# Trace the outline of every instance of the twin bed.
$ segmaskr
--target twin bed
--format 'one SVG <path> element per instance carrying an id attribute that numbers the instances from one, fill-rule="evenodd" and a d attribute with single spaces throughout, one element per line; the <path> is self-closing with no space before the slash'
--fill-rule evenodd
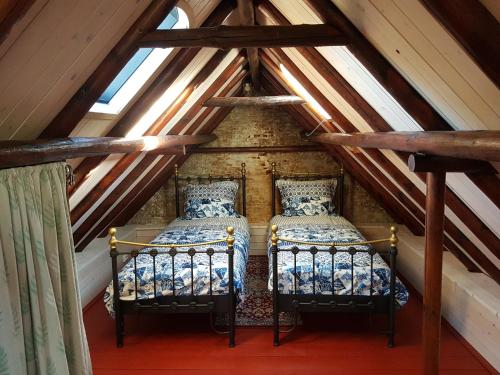
<path id="1" fill-rule="evenodd" d="M 113 278 L 105 293 L 104 299 L 106 307 L 115 318 L 117 346 L 123 346 L 124 315 L 135 313 L 210 313 L 211 324 L 214 313 L 227 313 L 229 347 L 235 344 L 235 318 L 236 304 L 244 297 L 246 272 L 250 239 L 246 211 L 246 166 L 242 164 L 241 175 L 234 176 L 181 177 L 176 168 L 175 181 L 176 211 L 178 217 L 172 222 L 150 244 L 146 244 L 117 240 L 115 228 L 110 229 L 110 242 Z M 299 175 L 279 176 L 273 162 L 272 171 L 272 217 L 269 234 L 269 287 L 273 295 L 274 345 L 279 345 L 279 314 L 284 311 L 292 312 L 337 311 L 366 311 L 387 313 L 389 318 L 389 346 L 393 346 L 395 308 L 407 302 L 408 292 L 395 276 L 395 267 L 397 238 L 394 230 L 390 238 L 367 242 L 355 227 L 342 216 L 343 172 L 329 176 Z M 387 251 L 375 251 L 372 243 L 390 242 Z M 125 254 L 131 258 L 120 271 L 118 268 L 118 258 Z M 280 190 L 282 215 L 277 215 L 277 191 Z M 123 246 L 142 248 L 141 250 L 117 250 Z M 389 267 L 381 257 L 384 252 L 389 256 Z M 240 208 L 236 211 L 238 191 L 240 195 Z M 182 200 L 185 208 L 183 217 L 180 209 Z"/>
<path id="2" fill-rule="evenodd" d="M 382 240 L 367 241 L 352 223 L 343 217 L 343 169 L 332 175 L 279 175 L 273 162 L 272 169 L 272 218 L 270 227 L 268 244 L 269 270 L 269 287 L 273 295 L 274 346 L 278 346 L 280 342 L 279 313 L 284 312 L 333 312 L 337 311 L 352 312 L 373 312 L 388 314 L 388 346 L 394 346 L 395 320 L 395 309 L 408 301 L 408 291 L 396 277 L 397 236 L 395 227 L 391 228 L 391 236 Z M 282 214 L 277 216 L 277 189 L 280 193 Z M 387 249 L 374 249 L 373 244 L 388 243 Z M 383 259 L 381 255 L 387 255 L 389 259 L 389 266 Z"/>

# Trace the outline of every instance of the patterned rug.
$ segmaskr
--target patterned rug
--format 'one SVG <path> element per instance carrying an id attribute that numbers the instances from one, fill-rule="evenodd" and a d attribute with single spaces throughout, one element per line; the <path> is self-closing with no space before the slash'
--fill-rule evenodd
<path id="1" fill-rule="evenodd" d="M 245 281 L 246 290 L 244 302 L 238 305 L 236 313 L 236 326 L 273 326 L 272 310 L 272 293 L 267 289 L 268 277 L 268 256 L 250 256 L 247 266 Z M 289 325 L 293 324 L 293 314 L 282 313 L 280 317 L 280 324 L 285 325 Z"/>

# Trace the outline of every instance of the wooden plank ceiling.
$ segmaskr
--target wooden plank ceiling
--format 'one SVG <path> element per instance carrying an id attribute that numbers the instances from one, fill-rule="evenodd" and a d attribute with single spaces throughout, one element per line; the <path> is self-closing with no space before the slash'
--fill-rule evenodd
<path id="1" fill-rule="evenodd" d="M 284 106 L 304 129 L 312 130 L 327 115 L 334 120 L 323 124 L 319 132 L 470 130 L 500 130 L 500 98 L 490 61 L 483 61 L 484 53 L 472 51 L 466 28 L 453 30 L 456 39 L 448 33 L 442 18 L 446 11 L 440 8 L 440 19 L 417 0 L 405 1 L 405 9 L 396 1 L 369 2 L 360 0 L 256 0 L 254 18 L 248 8 L 238 14 L 235 1 L 191 1 L 191 27 L 228 25 L 279 25 L 328 23 L 336 28 L 350 40 L 347 46 L 215 50 L 207 48 L 175 49 L 136 98 L 118 115 L 109 120 L 85 115 L 99 93 L 86 96 L 75 88 L 68 90 L 66 104 L 47 121 L 48 115 L 40 116 L 46 126 L 36 134 L 64 136 L 123 136 L 139 127 L 141 135 L 210 134 L 232 108 L 204 107 L 203 103 L 212 96 L 234 96 L 241 93 L 243 82 L 251 79 L 261 85 L 269 95 L 300 95 L 309 103 L 302 106 Z M 75 161 L 76 183 L 70 190 L 71 217 L 77 249 L 81 250 L 93 239 L 112 225 L 124 225 L 134 214 L 171 176 L 174 164 L 181 164 L 190 156 L 189 155 L 115 155 Z M 500 191 L 497 176 L 481 176 L 459 173 L 448 176 L 446 196 L 445 246 L 471 271 L 483 271 L 500 283 Z M 421 175 L 407 171 L 406 154 L 399 152 L 327 146 L 328 152 L 344 164 L 348 172 L 381 203 L 393 217 L 419 235 L 423 234 L 425 215 L 425 182 Z M 153 117 L 147 115 L 159 100 L 165 101 L 165 107 Z M 8 139 L 17 132 L 24 134 L 34 126 L 28 121 L 29 127 L 9 130 Z M 162 4 L 149 5 L 164 11 L 174 2 L 164 0 Z M 85 78 L 99 77 L 99 67 L 94 63 L 95 71 L 87 72 Z M 415 24 L 409 17 L 410 12 L 421 23 Z M 95 125 L 102 122 L 100 133 L 96 134 Z M 307 92 L 308 98 L 297 85 L 297 81 Z M 130 51 L 122 51 L 123 56 L 130 56 Z M 105 61 L 104 53 L 99 61 Z"/>

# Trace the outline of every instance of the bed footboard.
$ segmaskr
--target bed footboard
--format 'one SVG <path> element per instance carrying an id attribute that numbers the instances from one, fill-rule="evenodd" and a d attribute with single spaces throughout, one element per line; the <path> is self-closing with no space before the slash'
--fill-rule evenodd
<path id="1" fill-rule="evenodd" d="M 235 346 L 235 320 L 236 298 L 234 287 L 234 231 L 233 227 L 227 227 L 227 238 L 213 241 L 187 244 L 148 244 L 117 240 L 115 227 L 109 229 L 109 242 L 112 265 L 113 295 L 113 306 L 115 314 L 116 328 L 116 343 L 118 347 L 123 347 L 124 325 L 124 315 L 141 312 L 154 314 L 165 313 L 210 313 L 219 312 L 229 314 L 229 327 L 228 332 L 230 348 Z M 134 296 L 129 300 L 120 299 L 118 259 L 122 255 L 130 256 L 134 269 Z M 227 253 L 228 265 L 228 294 L 214 294 L 212 276 L 213 256 L 220 253 Z M 137 275 L 137 259 L 138 255 L 150 255 L 153 267 L 152 294 L 151 298 L 139 298 L 139 281 Z M 180 254 L 188 254 L 190 262 L 191 291 L 187 294 L 180 294 L 175 285 L 175 257 Z M 209 289 L 208 294 L 200 295 L 195 294 L 195 269 L 194 256 L 198 254 L 204 254 L 208 257 L 209 273 Z M 164 295 L 157 290 L 157 282 L 162 282 L 158 277 L 155 260 L 158 255 L 168 255 L 171 259 L 171 276 L 172 280 L 170 294 Z M 138 250 L 118 250 L 118 245 L 126 245 L 141 248 L 151 248 L 150 250 L 142 252 Z M 209 246 L 218 244 L 227 242 L 227 248 L 223 250 L 216 250 Z M 188 248 L 188 250 L 180 250 L 180 248 Z"/>
<path id="2" fill-rule="evenodd" d="M 359 312 L 364 311 L 386 313 L 388 317 L 388 346 L 393 347 L 395 334 L 396 282 L 397 228 L 392 226 L 390 238 L 378 240 L 348 243 L 320 243 L 300 241 L 286 238 L 281 238 L 277 235 L 278 227 L 273 224 L 271 242 L 273 302 L 274 344 L 277 347 L 280 343 L 280 334 L 279 315 L 281 311 L 304 312 L 332 312 L 336 311 Z M 361 295 L 355 294 L 354 285 L 354 256 L 358 253 L 367 253 L 370 257 L 370 295 Z M 336 295 L 335 286 L 335 257 L 336 253 L 348 253 L 351 258 L 351 287 L 350 294 Z M 373 258 L 376 253 L 388 255 L 390 272 L 389 287 L 389 295 L 374 295 L 374 281 Z M 278 254 L 281 252 L 289 252 L 293 254 L 294 263 L 293 268 L 294 288 L 292 294 L 281 294 L 279 288 Z M 332 269 L 331 273 L 332 285 L 331 294 L 318 293 L 316 277 L 316 257 L 317 253 L 326 253 L 331 255 Z M 298 292 L 297 283 L 297 257 L 298 253 L 310 253 L 312 257 L 312 294 L 302 294 Z M 389 248 L 379 252 L 372 247 L 368 250 L 357 250 L 355 246 L 374 244 L 389 242 Z M 284 241 L 298 245 L 306 245 L 311 247 L 305 248 L 294 247 L 285 249 L 279 247 L 278 241 Z M 342 247 L 348 249 L 338 249 Z"/>

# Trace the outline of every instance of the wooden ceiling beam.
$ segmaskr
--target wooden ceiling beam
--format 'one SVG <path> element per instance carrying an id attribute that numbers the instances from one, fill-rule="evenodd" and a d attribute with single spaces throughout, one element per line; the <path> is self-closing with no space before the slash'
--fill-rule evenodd
<path id="1" fill-rule="evenodd" d="M 133 200 L 130 201 L 124 200 L 126 203 L 126 207 L 122 207 L 122 211 L 115 217 L 113 222 L 108 226 L 122 225 L 126 225 L 127 223 L 135 214 L 158 190 L 173 174 L 174 170 L 174 166 L 176 163 L 180 167 L 187 159 L 187 157 L 181 157 L 171 161 L 163 168 L 160 174 L 155 178 L 150 181 L 140 194 L 136 194 Z M 213 124 L 212 127 L 216 127 L 229 113 L 231 109 L 220 109 L 210 120 L 207 124 L 207 127 Z M 100 233 L 105 235 L 106 228 Z M 208 130 L 203 129 L 204 133 Z M 188 157 L 192 154 L 189 152 Z"/>
<path id="2" fill-rule="evenodd" d="M 182 165 L 190 155 L 188 150 L 188 154 L 183 156 L 177 156 L 173 159 L 164 157 L 146 174 L 141 182 L 137 184 L 120 200 L 118 204 L 107 213 L 103 212 L 104 217 L 97 226 L 88 232 L 76 246 L 77 251 L 83 250 L 95 237 L 106 235 L 107 229 L 111 226 L 120 226 L 125 225 L 133 216 L 154 194 L 173 173 L 175 164 Z M 221 122 L 220 114 L 225 112 L 224 117 L 229 113 L 231 109 L 220 109 L 208 122 L 200 131 L 206 133 L 210 132 L 206 129 L 210 124 L 217 121 Z M 205 112 L 213 110 L 214 109 L 206 109 Z M 117 195 L 116 199 L 121 198 Z"/>
<path id="3" fill-rule="evenodd" d="M 79 251 L 83 248 L 104 229 L 106 229 L 111 221 L 117 217 L 106 215 L 107 211 L 115 204 L 133 183 L 154 160 L 146 157 L 135 166 L 135 167 L 123 180 L 119 186 L 115 187 L 108 197 L 99 206 L 95 208 L 90 216 L 79 227 L 74 233 L 75 243 L 77 243 Z M 183 130 L 190 121 L 201 108 L 201 105 L 206 98 L 215 94 L 222 85 L 229 80 L 236 70 L 244 61 L 240 55 L 235 60 L 208 89 L 169 132 L 176 134 Z M 92 208 L 82 203 L 71 212 L 73 223 L 81 217 L 85 210 Z M 113 170 L 114 176 L 111 178 L 118 178 L 125 170 L 131 161 L 125 162 L 120 161 L 118 165 Z M 152 172 L 161 170 L 163 163 L 165 163 L 171 158 L 167 157 L 162 157 L 155 165 L 147 175 L 150 177 Z M 230 81 L 228 85 L 235 85 L 240 83 L 245 74 L 239 74 L 236 78 Z M 193 134 L 197 128 L 192 126 L 188 129 L 187 134 Z M 109 183 L 105 185 L 100 184 L 100 190 L 109 188 Z M 130 195 L 125 204 L 128 204 L 132 200 L 136 198 Z M 95 221 L 99 221 L 99 225 L 94 228 Z M 171 113 L 172 116 L 177 113 L 177 109 Z M 140 189 L 141 182 L 135 186 Z M 135 187 L 130 191 L 136 191 Z M 214 71 L 211 68 L 207 71 Z M 89 200 L 88 195 L 85 201 Z M 94 190 L 88 194 L 93 194 Z M 238 79 L 241 81 L 234 81 Z"/>
<path id="4" fill-rule="evenodd" d="M 247 97 L 213 97 L 208 99 L 202 106 L 209 107 L 224 107 L 247 106 L 269 106 L 292 105 L 300 105 L 306 103 L 304 99 L 298 96 L 294 95 L 281 95 L 277 96 L 269 96 Z"/>
<path id="5" fill-rule="evenodd" d="M 214 136 L 188 136 L 168 135 L 166 136 L 150 136 L 133 138 L 117 137 L 80 137 L 45 140 L 21 141 L 0 141 L 0 168 L 8 168 L 39 164 L 89 156 L 106 155 L 117 153 L 123 154 L 152 151 L 159 153 L 179 152 L 179 150 L 172 150 L 174 146 L 205 143 L 213 140 Z"/>
<path id="6" fill-rule="evenodd" d="M 143 115 L 153 103 L 157 101 L 165 91 L 177 78 L 180 73 L 192 60 L 201 49 L 184 49 L 179 51 L 165 68 L 159 74 L 141 96 L 127 109 L 126 113 L 121 114 L 121 117 L 107 134 L 107 136 L 125 136 L 134 124 L 138 122 Z M 70 195 L 78 189 L 90 172 L 102 162 L 104 158 L 94 157 L 96 158 L 87 158 L 82 161 L 75 170 L 75 185 L 71 187 L 68 191 Z M 221 2 L 208 17 L 203 24 L 203 26 L 209 26 L 218 25 L 226 19 L 235 6 L 235 2 L 230 0 Z"/>
<path id="7" fill-rule="evenodd" d="M 387 198 L 382 201 L 385 202 L 384 207 L 393 214 L 393 217 L 400 222 L 402 222 L 409 227 L 412 232 L 419 235 L 423 234 L 423 227 L 422 223 L 415 219 L 413 215 L 405 207 L 401 205 L 398 210 L 394 210 L 390 204 L 389 205 L 390 199 Z M 274 82 L 275 86 L 282 85 L 274 78 L 280 76 L 280 73 L 277 69 L 267 58 L 264 54 L 261 54 L 262 68 L 264 69 L 263 76 L 267 82 Z M 301 80 L 301 84 L 303 84 L 312 96 L 322 105 L 327 105 L 328 111 L 334 112 L 338 112 L 331 104 L 325 103 L 326 101 L 318 94 L 317 89 L 307 85 L 309 83 Z M 380 186 L 368 189 L 368 191 L 377 190 L 376 194 L 384 194 L 388 186 L 393 186 L 388 180 L 388 184 L 383 188 Z M 339 123 L 344 124 L 341 126 L 349 126 L 350 123 L 340 113 Z M 336 154 L 342 154 L 342 156 L 349 159 L 354 158 L 345 150 L 343 149 Z M 378 172 L 378 168 L 370 163 L 370 171 Z M 341 131 L 342 128 L 333 128 L 333 126 L 329 128 L 333 131 Z M 303 107 L 293 107 L 299 110 Z M 357 174 L 358 175 L 362 174 L 360 170 Z M 300 77 L 295 77 L 299 80 L 300 80 Z M 317 121 L 313 129 L 318 123 Z"/>
<path id="8" fill-rule="evenodd" d="M 269 47 L 319 46 L 345 45 L 349 42 L 347 38 L 335 28 L 329 25 L 320 24 L 314 25 L 268 26 L 228 26 L 222 25 L 214 27 L 207 27 L 195 29 L 178 29 L 153 31 L 145 35 L 137 44 L 141 47 L 158 48 L 181 47 L 185 48 L 200 47 L 207 47 L 223 49 L 256 47 L 260 48 Z"/>
<path id="9" fill-rule="evenodd" d="M 363 35 L 337 7 L 329 0 L 305 0 L 310 7 L 324 22 L 336 27 L 349 38 L 350 43 L 346 46 L 349 50 L 405 110 L 412 118 L 416 120 L 423 130 L 455 130 L 446 121 L 406 80 Z M 489 197 L 496 206 L 500 208 L 500 189 L 498 189 L 498 177 L 486 175 L 479 175 L 468 173 L 467 177 L 472 180 L 481 191 Z M 276 8 L 267 0 L 261 0 L 268 8 Z"/>
<path id="10" fill-rule="evenodd" d="M 413 183 L 378 150 L 366 150 L 367 154 L 387 171 L 387 173 L 397 180 L 400 185 L 414 201 L 418 202 L 420 209 L 414 206 L 413 202 L 406 197 L 402 192 L 389 181 L 384 183 L 384 187 L 390 187 L 394 195 L 401 199 L 406 207 L 412 207 L 409 212 L 416 214 L 422 224 L 425 221 L 421 208 L 425 207 L 425 196 Z M 500 280 L 500 275 L 497 268 L 488 259 L 451 221 L 447 219 L 445 223 L 447 231 L 450 235 L 469 255 L 473 259 L 487 272 Z M 342 116 L 338 118 L 338 111 L 306 77 L 302 72 L 293 65 L 285 66 L 290 70 L 295 77 L 324 108 L 338 120 L 342 127 L 331 131 L 346 131 L 355 130 L 355 127 L 351 124 Z M 446 246 L 451 251 L 461 260 L 468 269 L 477 271 L 478 269 L 462 252 L 450 239 L 446 239 Z M 406 225 L 415 233 L 422 233 L 423 228 L 411 223 Z M 261 54 L 263 66 L 274 64 L 265 54 Z M 274 76 L 278 77 L 283 75 L 275 65 L 272 71 Z M 377 167 L 369 162 L 367 165 L 368 170 L 379 172 Z M 363 158 L 363 154 L 356 154 L 356 158 Z M 378 178 L 385 178 L 382 173 Z M 284 76 L 282 79 L 285 82 Z"/>
<path id="11" fill-rule="evenodd" d="M 255 25 L 255 17 L 254 4 L 253 0 L 239 0 L 237 1 L 240 20 L 240 24 L 244 26 L 251 26 Z M 254 88 L 258 90 L 260 88 L 258 48 L 253 47 L 246 49 L 251 75 L 251 77 Z"/>
<path id="12" fill-rule="evenodd" d="M 358 147 L 367 148 L 386 149 L 416 153 L 420 153 L 457 158 L 493 161 L 500 161 L 500 131 L 436 131 L 432 132 L 420 131 L 414 132 L 384 132 L 362 133 L 336 134 L 321 134 L 314 136 L 312 140 L 316 142 Z"/>
<path id="13" fill-rule="evenodd" d="M 323 77 L 356 110 L 370 125 L 375 131 L 388 131 L 393 129 L 363 100 L 355 91 L 347 82 L 340 82 L 334 79 L 336 71 L 321 55 L 314 59 L 314 53 L 309 53 L 311 50 L 317 53 L 316 49 L 308 48 L 302 48 L 298 51 L 308 59 Z M 497 245 L 498 240 L 496 236 L 488 227 L 484 226 L 474 213 L 463 203 L 453 191 L 447 188 L 446 193 L 446 198 L 447 204 L 452 210 L 472 231 L 487 247 L 491 249 L 496 256 L 500 258 L 500 252 Z M 494 198 L 500 194 L 497 176 L 492 174 L 486 175 L 467 172 L 468 176 L 475 182 L 482 179 L 484 183 L 480 188 L 484 191 L 487 186 L 491 194 L 487 194 L 495 204 L 499 200 Z M 276 49 L 270 50 L 287 66 L 293 66 L 293 63 L 282 50 Z M 447 222 L 446 223 L 447 230 L 454 233 L 454 237 L 462 237 L 461 232 Z M 408 157 L 408 153 L 396 152 L 397 156 L 406 163 Z M 477 247 L 467 244 L 470 254 L 478 254 Z M 420 191 L 410 182 L 407 188 L 411 186 L 415 194 L 420 195 Z M 303 74 L 300 70 L 297 69 L 292 71 L 295 76 Z M 417 173 L 419 178 L 425 181 L 425 176 Z M 447 248 L 453 247 L 453 243 L 447 242 Z M 421 200 L 422 208 L 424 203 L 424 197 L 422 194 Z M 333 69 L 326 69 L 328 65 Z M 309 57 L 313 58 L 311 61 Z"/>
<path id="14" fill-rule="evenodd" d="M 333 26 L 344 33 L 350 39 L 350 43 L 346 46 L 349 50 L 377 80 L 405 109 L 422 127 L 425 130 L 450 130 L 449 126 L 440 116 L 425 100 L 367 39 L 363 35 L 337 7 L 329 0 L 304 0 L 318 17 L 324 22 Z"/>
<path id="15" fill-rule="evenodd" d="M 26 14 L 35 1 L 36 0 L 3 0 L 0 4 L 0 44 L 4 41 L 12 28 L 17 21 Z"/>
<path id="16" fill-rule="evenodd" d="M 498 63 L 500 56 L 500 25 L 496 19 L 480 1 L 460 0 L 420 0 L 427 9 L 462 46 L 474 60 L 487 76 L 495 83 L 497 87 L 500 87 L 500 72 L 498 69 Z"/>
<path id="17" fill-rule="evenodd" d="M 375 131 L 388 131 L 392 129 L 357 93 L 336 71 L 315 48 L 296 48 L 306 58 L 332 87 L 360 113 Z M 446 201 L 448 206 L 459 218 L 496 256 L 500 258 L 497 236 L 486 226 L 481 221 L 450 188 L 446 188 Z M 448 234 L 459 241 L 460 245 L 491 275 L 498 271 L 477 247 L 450 221 L 446 219 L 445 226 Z M 498 177 L 494 175 L 482 175 L 475 173 L 467 173 L 467 175 L 478 187 L 484 193 L 498 206 L 500 201 L 500 189 L 498 189 Z M 263 0 L 257 8 L 257 16 L 264 16 L 266 21 L 270 20 L 274 23 L 289 24 L 287 19 L 271 4 L 267 0 Z M 406 190 L 411 189 L 416 197 L 420 197 L 419 204 L 424 207 L 424 196 L 411 181 L 404 185 Z M 445 236 L 445 246 L 460 259 L 462 259 L 454 242 Z M 284 52 L 278 49 L 273 49 L 272 52 L 276 54 L 280 60 L 290 66 L 294 65 Z M 399 158 L 406 162 L 408 155 L 402 152 L 396 152 Z M 293 73 L 296 77 L 304 73 L 298 69 Z M 417 172 L 418 177 L 425 182 L 425 176 Z M 434 130 L 423 123 L 422 127 L 427 130 Z M 469 270 L 473 269 L 466 265 Z"/>
<path id="18" fill-rule="evenodd" d="M 353 106 L 356 110 L 370 125 L 375 131 L 392 131 L 391 127 L 384 119 L 344 78 L 317 49 L 310 47 L 297 47 L 296 49 L 318 72 L 348 103 Z M 259 19 L 270 21 L 274 24 L 288 25 L 291 23 L 270 3 L 266 1 L 259 4 L 256 10 Z M 289 65 L 294 63 L 282 49 L 275 48 L 271 50 L 281 61 L 285 62 Z"/>
<path id="19" fill-rule="evenodd" d="M 173 168 L 162 172 L 153 180 L 146 179 L 147 185 L 143 191 L 135 193 L 132 190 L 131 194 L 123 199 L 124 204 L 120 208 L 119 212 L 111 212 L 109 216 L 110 220 L 107 221 L 107 226 L 102 226 L 103 229 L 99 235 L 102 236 L 106 235 L 109 226 L 120 226 L 125 225 L 135 214 L 171 176 L 173 172 Z M 228 115 L 232 109 L 228 108 L 217 109 L 215 108 L 205 108 L 201 116 L 191 125 L 192 132 L 202 132 L 209 135 L 224 119 Z M 240 74 L 221 91 L 220 95 L 227 95 L 242 83 L 246 75 Z M 188 158 L 177 158 L 167 165 L 172 166 L 175 164 L 181 165 Z M 207 117 L 211 118 L 204 124 L 203 122 Z"/>
<path id="20" fill-rule="evenodd" d="M 157 135 L 163 128 L 175 115 L 200 83 L 204 82 L 214 69 L 214 62 L 220 63 L 227 52 L 219 51 L 209 61 L 189 84 L 184 91 L 175 102 L 160 115 L 145 133 L 145 135 Z M 87 194 L 86 199 L 82 200 L 71 212 L 71 222 L 74 224 L 88 211 L 99 198 L 114 182 L 120 175 L 126 171 L 131 163 L 133 163 L 136 157 L 135 155 L 128 155 L 123 157 L 103 179 Z M 155 157 L 146 155 L 127 177 L 115 189 L 116 191 L 126 189 L 131 184 L 138 175 L 154 161 Z M 221 76 L 221 84 L 226 81 L 223 79 L 228 79 L 236 67 L 236 61 L 242 63 L 243 59 L 241 56 L 237 56 L 234 63 L 229 65 L 225 70 Z M 81 225 L 74 233 L 75 240 L 80 239 L 86 232 L 86 225 Z M 97 210 L 106 209 L 106 206 L 115 203 L 112 201 L 106 201 L 101 203 Z"/>
<path id="21" fill-rule="evenodd" d="M 355 159 L 346 152 L 343 148 L 330 145 L 325 145 L 329 153 L 338 161 L 343 162 L 346 169 L 366 191 L 367 189 L 381 205 L 399 223 L 403 223 L 414 233 L 418 233 L 423 231 L 422 223 L 426 220 L 422 211 L 410 201 L 398 189 L 390 191 L 403 201 L 403 205 L 388 194 L 384 193 L 384 188 L 391 187 L 391 183 L 382 183 L 379 189 L 373 189 L 373 184 L 379 184 L 379 182 L 369 178 L 367 172 L 362 168 L 371 168 L 368 170 L 375 170 L 374 166 L 370 166 L 369 161 L 365 158 L 359 158 Z M 464 253 L 462 249 L 458 248 L 448 235 L 445 238 L 445 247 L 459 259 L 470 272 L 482 272 Z M 311 130 L 317 125 L 317 121 L 302 107 L 284 107 L 297 120 L 299 124 L 308 124 L 308 129 Z M 406 218 L 411 217 L 413 213 L 419 220 L 412 224 L 401 219 L 400 212 L 404 212 Z M 267 87 L 267 82 L 263 80 L 263 84 L 272 92 L 271 88 Z M 413 229 L 413 225 L 417 225 L 419 229 Z M 471 254 L 475 255 L 474 250 L 478 252 L 474 247 Z M 478 258 L 484 256 L 479 251 Z M 384 177 L 376 176 L 384 181 Z"/>
<path id="22" fill-rule="evenodd" d="M 137 43 L 144 34 L 155 30 L 174 7 L 178 0 L 158 0 L 151 3 L 99 65 L 98 67 L 45 129 L 38 138 L 52 138 L 65 137 L 69 135 L 117 75 L 127 63 L 137 50 Z"/>
<path id="23" fill-rule="evenodd" d="M 375 197 L 397 222 L 403 222 L 413 233 L 422 234 L 425 215 L 421 208 L 417 206 L 400 191 L 365 157 L 357 153 L 354 159 L 344 148 L 331 145 L 325 145 L 331 154 L 338 160 L 343 161 L 348 172 L 371 194 Z M 495 280 L 500 280 L 500 275 L 495 267 L 463 234 L 454 224 L 447 220 L 447 233 L 445 237 L 445 247 L 459 259 L 470 272 L 480 272 L 480 270 L 463 251 L 451 238 L 459 238 L 464 237 L 460 244 L 465 246 L 466 252 L 490 273 L 494 275 Z M 318 121 L 311 116 L 303 107 L 290 107 L 283 107 L 298 119 L 299 124 L 308 124 L 309 129 L 314 129 Z M 276 82 L 274 75 L 264 73 L 263 85 L 272 93 L 278 83 L 270 89 L 269 85 L 270 80 Z M 425 196 L 412 184 L 407 185 L 403 180 L 404 187 L 417 192 L 416 199 L 425 202 Z M 376 180 L 369 178 L 367 171 L 375 171 Z M 395 200 L 391 195 L 386 193 L 385 189 L 402 201 Z M 410 220 L 414 214 L 418 220 Z M 281 93 L 285 92 L 278 89 L 275 93 Z M 379 188 L 373 189 L 373 185 Z"/>

